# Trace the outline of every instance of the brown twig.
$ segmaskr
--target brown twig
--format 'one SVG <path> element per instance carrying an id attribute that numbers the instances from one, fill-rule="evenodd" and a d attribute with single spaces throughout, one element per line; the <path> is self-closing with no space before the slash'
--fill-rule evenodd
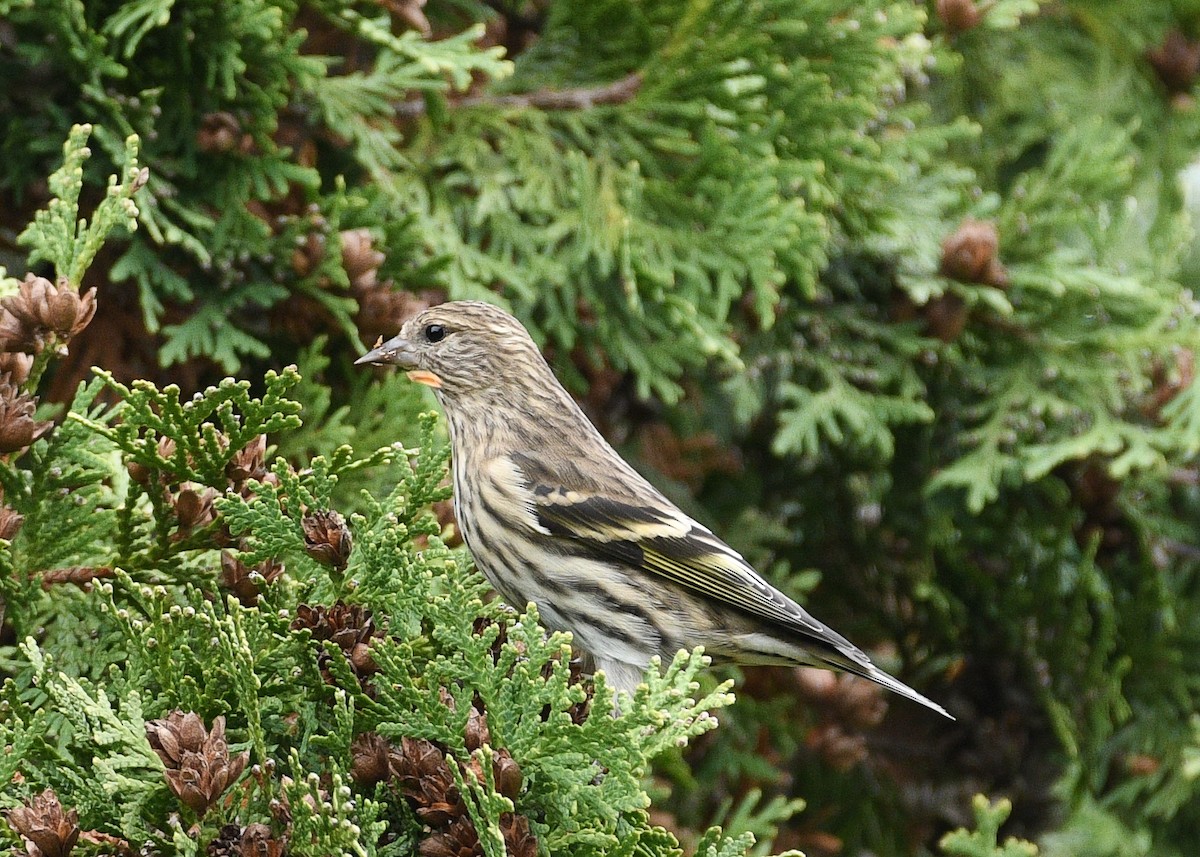
<path id="1" fill-rule="evenodd" d="M 85 587 L 97 579 L 112 578 L 114 574 L 114 569 L 107 567 L 73 566 L 45 571 L 41 576 L 41 585 L 43 589 L 48 591 L 53 585 L 67 583 L 74 584 L 81 587 Z"/>
<path id="2" fill-rule="evenodd" d="M 583 110 L 602 105 L 623 104 L 635 97 L 641 87 L 643 80 L 641 73 L 634 72 L 616 81 L 598 86 L 556 90 L 545 89 L 527 93 L 503 95 L 485 95 L 469 96 L 450 103 L 455 107 L 490 106 L 520 108 L 535 108 L 543 110 Z M 426 113 L 427 107 L 424 97 L 395 104 L 396 116 L 405 118 L 416 117 Z"/>

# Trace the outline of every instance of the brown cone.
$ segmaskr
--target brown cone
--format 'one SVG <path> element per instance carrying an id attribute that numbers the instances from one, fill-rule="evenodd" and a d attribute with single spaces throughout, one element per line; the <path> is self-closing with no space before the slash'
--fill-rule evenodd
<path id="1" fill-rule="evenodd" d="M 235 490 L 240 490 L 244 483 L 251 479 L 261 481 L 266 473 L 264 466 L 264 459 L 266 447 L 266 435 L 259 435 L 236 453 L 233 459 L 226 465 L 225 472 Z"/>
<path id="2" fill-rule="evenodd" d="M 473 824 L 469 818 L 464 816 L 444 828 L 433 833 L 420 843 L 418 850 L 419 857 L 483 857 L 484 852 Z"/>
<path id="3" fill-rule="evenodd" d="M 309 556 L 321 563 L 339 570 L 345 569 L 352 549 L 352 535 L 344 519 L 338 512 L 331 510 L 317 510 L 304 516 L 301 523 L 307 552 Z"/>
<path id="4" fill-rule="evenodd" d="M 229 552 L 223 551 L 221 555 L 221 571 L 217 581 L 221 588 L 234 594 L 242 605 L 248 607 L 256 605 L 263 586 L 273 583 L 285 570 L 283 563 L 272 559 L 265 560 L 253 569 Z"/>
<path id="5" fill-rule="evenodd" d="M 943 276 L 965 283 L 980 283 L 1004 289 L 1008 284 L 1007 272 L 998 260 L 999 236 L 995 223 L 967 219 L 950 235 L 945 238 L 942 244 L 942 256 L 940 270 Z"/>
<path id="6" fill-rule="evenodd" d="M 370 611 L 359 605 L 348 605 L 340 600 L 331 607 L 299 605 L 291 626 L 293 630 L 309 629 L 313 638 L 320 641 L 330 640 L 337 644 L 349 661 L 360 679 L 377 671 L 378 667 L 370 656 L 370 643 L 373 637 L 382 637 L 382 632 L 376 629 Z M 318 664 L 326 681 L 332 684 L 334 680 L 328 669 L 328 653 L 322 651 L 318 656 Z"/>
<path id="7" fill-rule="evenodd" d="M 374 732 L 366 732 L 355 737 L 351 745 L 352 761 L 351 776 L 358 785 L 368 790 L 391 776 L 390 757 L 392 746 L 385 738 Z"/>
<path id="8" fill-rule="evenodd" d="M 64 812 L 55 791 L 47 789 L 39 795 L 34 796 L 27 804 L 8 810 L 7 815 L 10 826 L 27 841 L 26 849 L 30 857 L 66 857 L 71 851 L 79 837 L 78 812 L 74 809 Z"/>
<path id="9" fill-rule="evenodd" d="M 11 541 L 19 531 L 24 521 L 24 516 L 8 506 L 0 506 L 0 539 Z"/>
<path id="10" fill-rule="evenodd" d="M 95 288 L 80 296 L 62 279 L 57 285 L 44 278 L 29 274 L 21 285 L 17 294 L 0 299 L 0 350 L 12 352 L 36 352 L 42 350 L 52 338 L 63 344 L 80 332 L 91 322 L 96 310 Z"/>
<path id="11" fill-rule="evenodd" d="M 500 819 L 500 825 L 506 848 L 507 856 L 512 857 L 537 857 L 538 851 L 538 841 L 535 835 L 531 832 L 527 816 L 511 813 L 504 813 Z"/>
<path id="12" fill-rule="evenodd" d="M 394 747 L 390 756 L 391 771 L 396 780 L 398 789 L 410 802 L 418 817 L 425 823 L 435 827 L 442 827 L 466 815 L 466 808 L 453 775 L 441 750 L 428 740 L 404 737 L 398 748 Z"/>
<path id="13" fill-rule="evenodd" d="M 974 28 L 980 24 L 985 14 L 974 0 L 937 0 L 936 7 L 936 13 L 949 35 L 955 35 Z"/>
<path id="14" fill-rule="evenodd" d="M 41 421 L 34 419 L 37 398 L 22 391 L 7 379 L 0 379 L 0 453 L 16 452 L 27 447 L 50 430 L 54 425 L 52 421 Z"/>
<path id="15" fill-rule="evenodd" d="M 173 793 L 198 816 L 202 816 L 239 777 L 248 761 L 248 751 L 231 758 L 225 738 L 225 719 L 222 715 L 214 719 L 211 730 L 206 729 L 199 715 L 175 710 L 167 718 L 148 722 L 145 727 L 149 744 L 163 762 L 165 777 Z"/>
<path id="16" fill-rule="evenodd" d="M 1189 92 L 1192 88 L 1200 71 L 1200 42 L 1189 39 L 1180 30 L 1170 30 L 1161 45 L 1146 54 L 1147 59 L 1164 85 L 1170 93 L 1176 95 Z"/>

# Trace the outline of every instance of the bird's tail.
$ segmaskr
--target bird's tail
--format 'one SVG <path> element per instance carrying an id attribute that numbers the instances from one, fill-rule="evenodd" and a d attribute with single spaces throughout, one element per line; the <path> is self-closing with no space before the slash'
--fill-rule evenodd
<path id="1" fill-rule="evenodd" d="M 951 720 L 957 720 L 940 705 L 877 667 L 868 660 L 864 663 L 847 658 L 831 659 L 821 666 L 851 673 L 870 680 L 897 694 L 922 705 L 938 713 Z"/>

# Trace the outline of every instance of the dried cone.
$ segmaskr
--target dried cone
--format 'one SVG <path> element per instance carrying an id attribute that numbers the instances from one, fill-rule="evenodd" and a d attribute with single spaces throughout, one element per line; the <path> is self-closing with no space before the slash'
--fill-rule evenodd
<path id="1" fill-rule="evenodd" d="M 932 299 L 922 307 L 922 313 L 925 319 L 927 332 L 943 342 L 950 343 L 958 339 L 965 330 L 969 314 L 965 301 L 958 295 L 949 292 Z"/>
<path id="2" fill-rule="evenodd" d="M 511 813 L 504 813 L 500 819 L 500 825 L 505 844 L 508 857 L 538 857 L 538 841 L 535 835 L 531 832 L 527 816 Z"/>
<path id="3" fill-rule="evenodd" d="M 351 533 L 344 519 L 338 512 L 331 510 L 317 510 L 304 516 L 301 523 L 307 552 L 309 556 L 321 563 L 341 571 L 346 567 L 352 547 L 352 538 Z"/>
<path id="4" fill-rule="evenodd" d="M 198 816 L 202 816 L 239 777 L 248 761 L 248 751 L 231 758 L 225 738 L 225 719 L 222 715 L 214 719 L 211 730 L 207 730 L 198 714 L 176 710 L 165 719 L 150 721 L 145 726 L 150 745 L 163 762 L 168 785 L 178 798 Z"/>
<path id="5" fill-rule="evenodd" d="M 221 557 L 221 571 L 217 581 L 221 588 L 233 594 L 243 606 L 250 607 L 256 605 L 263 586 L 273 583 L 285 570 L 283 563 L 274 559 L 267 559 L 252 569 L 231 553 L 223 551 Z"/>
<path id="6" fill-rule="evenodd" d="M 64 811 L 55 792 L 51 789 L 47 789 L 33 798 L 27 804 L 8 810 L 7 815 L 10 826 L 26 840 L 26 850 L 30 857 L 66 857 L 71 851 L 79 837 L 78 814 L 76 810 Z"/>
<path id="7" fill-rule="evenodd" d="M 942 244 L 942 257 L 940 271 L 945 277 L 966 283 L 980 283 L 1000 288 L 1008 287 L 1008 274 L 998 259 L 999 239 L 997 228 L 993 223 L 967 219 L 950 235 L 945 238 Z"/>
<path id="8" fill-rule="evenodd" d="M 523 782 L 523 777 L 519 767 L 509 751 L 503 748 L 493 749 L 493 776 L 497 791 L 504 796 L 515 799 L 520 793 Z M 467 750 L 473 753 L 481 747 L 492 743 L 486 715 L 473 705 L 471 708 L 465 730 L 465 745 Z M 478 759 L 472 758 L 470 765 L 477 779 L 482 782 L 484 778 Z"/>
<path id="9" fill-rule="evenodd" d="M 369 646 L 372 637 L 381 637 L 383 633 L 376 630 L 370 611 L 359 605 L 347 605 L 340 600 L 331 607 L 298 605 L 296 618 L 291 625 L 292 630 L 308 629 L 317 641 L 331 640 L 341 649 L 360 678 L 373 673 L 378 669 L 370 654 Z M 328 669 L 327 653 L 322 651 L 318 657 L 318 664 L 326 681 L 333 684 L 333 678 Z"/>
<path id="10" fill-rule="evenodd" d="M 351 775 L 357 785 L 368 790 L 391 777 L 390 756 L 393 746 L 384 738 L 375 732 L 366 732 L 355 737 L 351 745 L 352 762 Z"/>
<path id="11" fill-rule="evenodd" d="M 981 23 L 985 13 L 974 0 L 937 0 L 936 7 L 936 13 L 946 31 L 951 35 L 956 35 L 974 28 Z"/>
<path id="12" fill-rule="evenodd" d="M 216 512 L 213 502 L 218 496 L 214 489 L 192 483 L 186 483 L 173 499 L 172 503 L 181 531 L 189 531 L 211 524 L 216 518 Z"/>
<path id="13" fill-rule="evenodd" d="M 130 476 L 134 481 L 144 486 L 149 486 L 151 469 L 138 461 L 129 461 L 126 466 Z M 177 447 L 175 441 L 168 437 L 161 437 L 158 442 L 156 450 L 158 457 L 164 460 L 170 460 L 175 454 Z"/>
<path id="14" fill-rule="evenodd" d="M 429 38 L 433 32 L 430 23 L 423 12 L 423 8 L 426 4 L 426 0 L 379 0 L 381 6 L 406 23 L 412 28 L 420 32 L 424 37 Z M 495 16 L 502 19 L 504 16 Z"/>
<path id="15" fill-rule="evenodd" d="M 523 777 L 518 764 L 507 749 L 502 748 L 494 751 L 493 760 L 493 772 L 497 793 L 514 800 L 520 794 L 523 783 Z"/>
<path id="16" fill-rule="evenodd" d="M 214 154 L 227 153 L 237 151 L 247 154 L 254 150 L 253 136 L 244 132 L 237 118 L 231 113 L 224 111 L 208 113 L 202 118 L 200 127 L 196 134 L 196 146 L 202 151 Z"/>
<path id="17" fill-rule="evenodd" d="M 373 239 L 369 229 L 363 228 L 340 232 L 340 238 L 343 266 L 351 283 L 351 288 L 357 292 L 368 291 L 377 287 L 377 271 L 386 258 L 385 254 L 373 248 Z"/>
<path id="18" fill-rule="evenodd" d="M 217 838 L 210 842 L 207 848 L 207 857 L 282 857 L 286 852 L 286 842 L 273 838 L 271 828 L 261 823 L 253 823 L 244 828 L 236 824 L 228 824 L 222 827 Z"/>
<path id="19" fill-rule="evenodd" d="M 24 449 L 49 431 L 53 426 L 53 422 L 34 420 L 34 414 L 37 401 L 36 397 L 23 392 L 15 385 L 8 380 L 0 379 L 0 453 L 10 453 Z"/>
<path id="20" fill-rule="evenodd" d="M 1192 88 L 1200 71 L 1200 41 L 1189 40 L 1180 30 L 1173 30 L 1168 33 L 1160 46 L 1148 52 L 1146 56 L 1160 80 L 1171 94 L 1177 95 L 1189 92 Z"/>
<path id="21" fill-rule="evenodd" d="M 483 857 L 484 853 L 476 831 L 469 817 L 460 817 L 444 828 L 433 833 L 420 843 L 418 850 L 419 857 Z"/>
<path id="22" fill-rule="evenodd" d="M 240 490 L 246 481 L 253 479 L 261 482 L 266 474 L 264 463 L 266 447 L 266 435 L 259 435 L 236 453 L 232 460 L 226 465 L 225 472 L 235 490 Z"/>
<path id="23" fill-rule="evenodd" d="M 473 705 L 470 710 L 465 730 L 465 745 L 468 752 L 473 752 L 482 746 L 491 742 L 490 731 L 487 722 L 486 715 Z"/>
<path id="24" fill-rule="evenodd" d="M 96 313 L 95 288 L 81 295 L 75 292 L 64 279 L 56 285 L 44 278 L 29 274 L 21 285 L 17 294 L 0 299 L 0 350 L 11 352 L 39 352 L 53 339 L 60 343 L 64 343 L 86 328 Z"/>
<path id="25" fill-rule="evenodd" d="M 409 800 L 417 816 L 425 823 L 433 827 L 442 827 L 466 816 L 466 808 L 455 780 L 442 751 L 428 740 L 404 737 L 398 748 L 393 748 L 390 757 L 390 767 L 399 791 Z"/>
<path id="26" fill-rule="evenodd" d="M 0 376 L 5 376 L 13 385 L 20 385 L 28 379 L 33 364 L 34 358 L 32 354 L 20 352 L 0 352 Z"/>

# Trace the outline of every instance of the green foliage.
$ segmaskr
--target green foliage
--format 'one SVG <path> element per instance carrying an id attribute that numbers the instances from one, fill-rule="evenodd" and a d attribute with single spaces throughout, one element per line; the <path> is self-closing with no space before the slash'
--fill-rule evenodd
<path id="1" fill-rule="evenodd" d="M 424 835 L 409 796 L 353 782 L 350 746 L 361 733 L 434 740 L 485 848 L 498 851 L 510 811 L 528 818 L 545 851 L 678 854 L 676 835 L 648 822 L 644 787 L 696 854 L 763 852 L 775 834 L 839 838 L 847 851 L 913 854 L 979 790 L 1013 797 L 1012 828 L 1053 854 L 1191 853 L 1196 829 L 1200 634 L 1197 537 L 1200 393 L 1195 376 L 1197 87 L 1187 70 L 1200 15 L 1194 0 L 933 3 L 895 0 L 662 0 L 225 2 L 0 0 L 1 260 L 13 274 L 47 262 L 73 286 L 97 283 L 103 314 L 48 380 L 72 405 L 54 432 L 0 463 L 4 504 L 25 519 L 0 556 L 5 619 L 0 657 L 8 677 L 0 775 L 54 786 L 92 825 L 161 851 L 202 854 L 225 820 L 286 826 L 270 804 L 289 804 L 295 852 L 412 854 Z M 668 748 L 703 727 L 702 706 L 726 699 L 682 661 L 612 720 L 605 688 L 573 677 L 563 642 L 493 605 L 427 504 L 446 500 L 444 443 L 423 388 L 350 368 L 353 353 L 428 300 L 491 299 L 516 310 L 612 436 L 666 471 L 667 488 L 811 610 L 955 711 L 961 730 L 927 737 L 898 704 L 879 728 L 787 677 L 743 677 L 752 690 L 693 754 Z M 136 725 L 178 706 L 228 719 L 233 744 L 262 766 L 201 821 L 199 837 L 154 768 L 107 761 L 111 775 L 137 780 L 114 798 L 89 760 L 135 759 Z M 376 673 L 366 681 L 334 643 L 291 628 L 299 603 L 331 608 L 338 599 L 374 611 Z M 345 568 L 327 567 L 307 552 L 307 516 L 341 511 L 355 545 Z M 955 236 L 972 221 L 994 231 L 993 269 L 963 273 Z M 978 832 L 946 840 L 964 853 L 997 854 L 1001 809 L 978 806 Z M 526 778 L 518 796 L 500 793 L 491 764 L 510 751 Z M 463 730 L 475 701 L 486 708 L 493 744 L 468 750 Z M 252 476 L 233 483 L 234 461 L 265 432 L 271 448 Z M 831 719 L 862 760 L 826 759 Z M 79 387 L 92 354 L 117 363 Z M 656 784 L 643 786 L 647 757 L 665 748 Z M 32 392 L 57 353 L 45 350 L 24 388 Z M 213 383 L 213 366 L 262 383 Z M 181 374 L 141 384 L 156 360 Z M 973 26 L 949 18 L 953 6 L 980 13 Z M 236 560 L 250 589 L 230 598 Z M 924 751 L 935 771 L 914 770 L 909 755 Z M 590 688 L 592 716 L 572 720 Z M 719 820 L 728 835 L 698 835 Z"/>
<path id="2" fill-rule="evenodd" d="M 63 146 L 64 164 L 49 177 L 48 184 L 53 197 L 47 208 L 38 212 L 34 220 L 18 238 L 18 243 L 32 247 L 29 264 L 42 260 L 48 261 L 76 290 L 81 285 L 83 275 L 112 231 L 120 226 L 131 232 L 136 229 L 139 210 L 132 198 L 148 182 L 148 171 L 137 166 L 139 139 L 132 135 L 126 140 L 120 174 L 109 177 L 108 192 L 96 208 L 90 224 L 79 215 L 79 199 L 83 184 L 83 164 L 91 153 L 86 144 L 93 129 L 88 125 L 75 125 Z"/>
<path id="3" fill-rule="evenodd" d="M 1010 837 L 1001 844 L 999 840 L 999 829 L 1011 813 L 1012 807 L 1008 800 L 1002 800 L 992 803 L 984 796 L 978 794 L 972 802 L 977 828 L 971 832 L 960 830 L 945 835 L 940 842 L 941 851 L 950 857 L 1037 857 L 1039 851 L 1036 845 Z"/>
<path id="4" fill-rule="evenodd" d="M 700 694 L 694 677 L 706 661 L 699 652 L 681 655 L 611 714 L 615 700 L 599 675 L 590 693 L 571 672 L 569 637 L 544 633 L 533 610 L 518 617 L 482 600 L 487 588 L 461 555 L 442 547 L 427 504 L 445 497 L 446 448 L 437 443 L 436 419 L 421 418 L 420 444 L 390 496 L 378 502 L 368 497 L 351 521 L 355 546 L 344 574 L 309 558 L 300 522 L 305 515 L 327 508 L 340 474 L 388 460 L 386 455 L 356 460 L 345 446 L 297 473 L 280 458 L 271 481 L 253 482 L 247 494 L 228 489 L 217 505 L 247 564 L 276 559 L 288 570 L 252 607 L 213 595 L 215 545 L 156 539 L 162 508 L 137 490 L 106 495 L 107 515 L 71 521 L 109 554 L 115 573 L 79 600 L 100 618 L 89 678 L 57 668 L 53 649 L 70 642 L 65 634 L 25 643 L 7 685 L 6 743 L 20 750 L 21 785 L 8 802 L 50 786 L 81 813 L 81 824 L 140 846 L 194 849 L 226 823 L 272 822 L 261 804 L 273 797 L 291 807 L 287 830 L 298 853 L 376 854 L 383 839 L 421 836 L 398 791 L 363 791 L 350 781 L 353 736 L 370 731 L 393 740 L 424 738 L 443 746 L 485 853 L 503 854 L 502 817 L 515 811 L 530 817 L 533 833 L 553 854 L 678 853 L 648 821 L 642 779 L 652 758 L 716 726 L 708 712 L 732 701 L 724 687 Z M 92 439 L 107 445 L 110 470 L 75 471 L 74 492 L 112 478 L 121 460 L 143 467 L 166 482 L 223 483 L 231 449 L 264 431 L 287 432 L 299 422 L 286 393 L 296 376 L 269 375 L 263 398 L 251 398 L 243 384 L 222 384 L 182 404 L 177 391 L 105 382 L 125 398 L 121 406 L 98 412 L 90 407 L 100 383 L 85 389 L 44 455 L 30 460 L 30 485 L 53 464 L 56 445 L 79 457 Z M 254 764 L 287 776 L 245 780 L 249 802 L 223 802 L 189 830 L 170 828 L 175 802 L 146 738 L 144 722 L 175 709 L 228 718 L 231 747 L 247 747 Z M 327 604 L 343 596 L 370 609 L 387 632 L 370 647 L 377 672 L 364 682 L 334 642 L 321 644 L 293 621 L 298 602 Z M 500 793 L 492 772 L 494 755 L 501 747 L 517 762 L 527 787 L 514 797 Z M 21 532 L 11 562 L 25 574 L 41 566 L 46 548 Z M 467 748 L 464 728 L 472 706 L 487 712 L 491 738 L 481 747 Z M 744 851 L 743 838 L 721 846 L 722 855 Z M 160 438 L 175 440 L 175 454 L 161 455 Z"/>

